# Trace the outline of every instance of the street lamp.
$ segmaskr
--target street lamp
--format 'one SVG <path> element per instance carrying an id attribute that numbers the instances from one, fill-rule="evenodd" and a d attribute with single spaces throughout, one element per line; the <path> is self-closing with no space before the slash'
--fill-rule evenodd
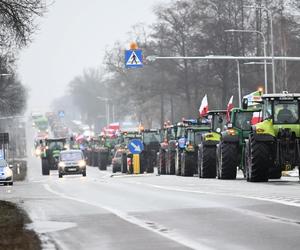
<path id="1" fill-rule="evenodd" d="M 275 80 L 276 82 L 275 75 L 275 71 L 274 48 L 274 43 L 273 26 L 273 15 L 271 11 L 266 7 L 264 6 L 260 6 L 252 5 L 250 6 L 242 6 L 245 8 L 260 9 L 266 11 L 269 17 L 270 17 L 270 21 L 271 37 L 271 48 L 272 66 L 272 81 L 273 93 L 276 93 L 276 85 Z"/>
<path id="2" fill-rule="evenodd" d="M 108 126 L 110 123 L 110 112 L 109 101 L 113 100 L 110 98 L 103 97 L 97 96 L 96 98 L 102 101 L 105 101 L 106 107 L 106 120 Z M 114 123 L 115 120 L 115 110 L 114 103 L 112 103 L 112 117 Z"/>
<path id="3" fill-rule="evenodd" d="M 254 30 L 239 30 L 231 29 L 229 30 L 225 30 L 225 32 L 232 32 L 249 33 L 256 33 L 261 35 L 263 39 L 264 49 L 264 57 L 268 56 L 266 54 L 266 40 L 264 34 L 262 32 Z M 267 71 L 267 62 L 265 58 L 264 63 L 264 70 L 265 86 L 265 92 L 268 93 L 268 88 Z"/>

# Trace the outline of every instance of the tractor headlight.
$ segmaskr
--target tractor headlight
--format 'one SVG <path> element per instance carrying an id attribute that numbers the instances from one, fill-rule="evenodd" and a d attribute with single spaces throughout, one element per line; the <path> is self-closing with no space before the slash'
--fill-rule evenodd
<path id="1" fill-rule="evenodd" d="M 78 166 L 82 168 L 86 167 L 86 163 L 85 160 L 81 160 L 78 162 Z"/>
<path id="2" fill-rule="evenodd" d="M 35 151 L 35 155 L 38 156 L 40 156 L 42 152 L 40 148 L 37 148 Z"/>
<path id="3" fill-rule="evenodd" d="M 233 136 L 236 135 L 236 131 L 234 129 L 230 129 L 227 131 L 229 135 Z"/>

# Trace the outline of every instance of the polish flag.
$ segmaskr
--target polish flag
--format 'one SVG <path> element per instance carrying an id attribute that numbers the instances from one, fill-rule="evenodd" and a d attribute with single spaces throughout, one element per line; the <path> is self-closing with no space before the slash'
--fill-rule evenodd
<path id="1" fill-rule="evenodd" d="M 233 103 L 233 97 L 232 95 L 228 103 L 227 108 L 227 110 L 226 117 L 228 123 L 230 120 L 230 112 L 234 106 Z"/>
<path id="2" fill-rule="evenodd" d="M 199 109 L 199 113 L 200 117 L 205 117 L 203 116 L 207 115 L 208 111 L 208 102 L 207 95 L 205 95 L 202 100 L 201 105 Z"/>
<path id="3" fill-rule="evenodd" d="M 254 112 L 251 120 L 251 125 L 254 125 L 262 121 L 262 113 L 261 111 L 259 112 Z"/>

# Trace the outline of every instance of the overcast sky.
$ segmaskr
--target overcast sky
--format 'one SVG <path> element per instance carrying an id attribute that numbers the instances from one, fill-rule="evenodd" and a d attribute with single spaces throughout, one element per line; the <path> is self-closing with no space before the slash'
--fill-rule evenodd
<path id="1" fill-rule="evenodd" d="M 81 74 L 83 70 L 92 67 L 100 67 L 102 63 L 105 48 L 112 45 L 117 40 L 126 40 L 130 31 L 131 26 L 137 23 L 142 22 L 151 24 L 155 19 L 152 9 L 155 4 L 162 2 L 162 0 L 66 0 L 56 0 L 54 4 L 49 9 L 45 17 L 39 20 L 39 29 L 34 36 L 33 42 L 25 49 L 20 53 L 19 68 L 19 74 L 22 81 L 29 89 L 30 99 L 28 105 L 29 110 L 38 109 L 45 111 L 56 97 L 62 96 L 66 90 L 69 82 L 76 76 Z M 124 44 L 124 48 L 128 47 L 128 44 Z"/>

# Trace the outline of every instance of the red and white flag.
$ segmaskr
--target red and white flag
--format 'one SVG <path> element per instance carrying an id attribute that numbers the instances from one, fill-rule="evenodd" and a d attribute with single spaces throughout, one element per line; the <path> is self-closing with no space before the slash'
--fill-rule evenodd
<path id="1" fill-rule="evenodd" d="M 199 110 L 199 113 L 200 117 L 205 117 L 203 116 L 207 115 L 208 111 L 208 102 L 207 95 L 205 95 L 202 100 Z"/>
<path id="2" fill-rule="evenodd" d="M 251 120 L 251 125 L 254 125 L 262 121 L 262 113 L 261 111 L 259 112 L 254 112 Z"/>
<path id="3" fill-rule="evenodd" d="M 233 108 L 234 107 L 233 102 L 233 97 L 232 95 L 228 103 L 227 108 L 227 110 L 226 117 L 228 123 L 230 120 L 230 112 Z"/>

